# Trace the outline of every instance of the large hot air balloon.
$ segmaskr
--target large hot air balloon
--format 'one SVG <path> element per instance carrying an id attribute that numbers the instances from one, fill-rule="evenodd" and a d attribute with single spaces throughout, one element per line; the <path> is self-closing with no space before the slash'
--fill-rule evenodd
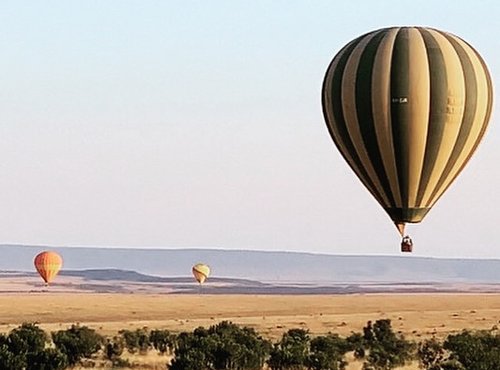
<path id="1" fill-rule="evenodd" d="M 47 285 L 55 278 L 62 266 L 62 259 L 60 255 L 55 252 L 51 251 L 44 251 L 37 255 L 34 260 L 34 264 L 36 269 L 40 275 Z"/>
<path id="2" fill-rule="evenodd" d="M 473 154 L 485 133 L 491 113 L 493 95 L 491 78 L 484 62 L 476 50 L 457 36 L 435 29 L 420 27 L 396 27 L 377 30 L 359 37 L 349 43 L 335 56 L 326 73 L 322 94 L 323 112 L 331 137 L 344 158 L 361 181 L 388 214 L 403 236 L 406 223 L 417 223 L 421 221 L 462 170 Z M 411 251 L 411 244 L 405 247 L 406 251 Z"/>
<path id="3" fill-rule="evenodd" d="M 203 284 L 208 277 L 210 273 L 210 268 L 208 265 L 201 263 L 197 263 L 199 264 L 194 265 L 192 269 L 193 274 L 198 283 Z"/>

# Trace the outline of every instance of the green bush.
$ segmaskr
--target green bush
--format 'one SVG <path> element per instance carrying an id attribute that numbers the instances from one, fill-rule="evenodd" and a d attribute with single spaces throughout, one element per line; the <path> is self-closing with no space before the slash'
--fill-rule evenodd
<path id="1" fill-rule="evenodd" d="M 302 329 L 290 329 L 289 331 L 283 334 L 281 341 L 274 345 L 269 357 L 268 364 L 272 370 L 283 370 L 287 369 L 294 370 L 303 369 L 308 363 L 310 338 L 307 331 Z"/>
<path id="2" fill-rule="evenodd" d="M 498 370 L 500 367 L 500 335 L 495 335 L 489 332 L 485 332 L 481 331 L 477 332 L 463 331 L 462 333 L 454 335 L 449 335 L 444 343 L 443 347 L 450 352 L 450 360 L 458 361 L 466 370 Z"/>
<path id="3" fill-rule="evenodd" d="M 68 365 L 66 356 L 56 349 L 50 348 L 45 348 L 48 338 L 47 334 L 35 324 L 29 323 L 23 323 L 22 325 L 14 329 L 6 336 L 0 334 L 0 369 L 19 370 L 29 369 L 30 370 L 62 370 Z"/>
<path id="4" fill-rule="evenodd" d="M 104 338 L 95 332 L 96 331 L 85 326 L 72 325 L 71 328 L 52 333 L 52 339 L 57 349 L 67 356 L 69 365 L 74 365 L 83 358 L 89 358 L 94 354 L 100 350 L 104 340 Z"/>
<path id="5" fill-rule="evenodd" d="M 169 366 L 169 370 L 257 370 L 263 367 L 270 349 L 270 343 L 262 338 L 251 328 L 241 328 L 229 322 L 224 321 L 216 325 L 212 326 L 208 330 L 204 328 L 197 328 L 191 333 L 181 333 L 177 336 L 175 354 L 174 358 Z"/>
<path id="6" fill-rule="evenodd" d="M 362 333 L 353 333 L 347 338 L 332 334 L 310 338 L 307 329 L 289 329 L 275 345 L 264 339 L 253 329 L 239 326 L 227 321 L 206 328 L 200 327 L 192 331 L 173 335 L 167 330 L 154 330 L 149 333 L 144 329 L 120 331 L 120 335 L 106 340 L 90 328 L 72 325 L 69 329 L 51 333 L 53 347 L 46 333 L 35 324 L 24 323 L 7 334 L 0 334 L 0 369 L 17 370 L 62 370 L 79 363 L 83 366 L 95 366 L 94 362 L 85 362 L 100 350 L 105 342 L 102 357 L 111 361 L 113 368 L 132 366 L 128 361 L 120 358 L 125 348 L 133 352 L 144 352 L 152 346 L 160 353 L 173 352 L 174 357 L 167 368 L 171 370 L 261 370 L 265 368 L 273 370 L 344 370 L 347 364 L 344 355 L 352 350 L 356 358 L 364 358 L 363 370 L 388 370 L 402 366 L 413 358 L 415 345 L 393 331 L 390 320 L 378 320 L 365 326 Z M 459 334 L 449 335 L 443 343 L 433 338 L 419 342 L 416 353 L 421 368 L 427 370 L 500 370 L 500 334 L 495 331 L 464 331 Z"/>
<path id="7" fill-rule="evenodd" d="M 446 352 L 440 342 L 434 338 L 425 340 L 418 345 L 418 349 L 417 354 L 419 360 L 422 368 L 426 370 L 441 370 L 441 366 L 447 357 Z"/>
<path id="8" fill-rule="evenodd" d="M 138 352 L 141 354 L 146 354 L 149 349 L 151 345 L 148 333 L 146 329 L 136 329 L 135 331 L 125 330 L 121 330 L 120 333 L 123 338 L 128 352 L 133 354 Z"/>
<path id="9" fill-rule="evenodd" d="M 391 326 L 391 322 L 388 318 L 382 320 L 378 320 L 372 325 L 371 321 L 368 322 L 366 327 L 363 328 L 363 337 L 364 345 L 368 351 L 368 355 L 365 360 L 364 369 L 383 370 L 388 370 L 393 369 L 399 366 L 403 366 L 413 358 L 414 344 L 405 340 L 403 336 L 399 336 L 394 333 Z"/>
<path id="10" fill-rule="evenodd" d="M 35 324 L 29 323 L 24 323 L 20 326 L 12 330 L 6 339 L 8 344 L 9 350 L 16 355 L 27 355 L 28 353 L 41 352 L 45 347 L 45 345 L 48 340 L 46 333 Z"/>
<path id="11" fill-rule="evenodd" d="M 21 370 L 26 369 L 26 359 L 22 356 L 18 356 L 11 352 L 6 344 L 0 344 L 0 369 Z"/>
<path id="12" fill-rule="evenodd" d="M 164 354 L 168 352 L 172 353 L 174 348 L 175 342 L 175 336 L 171 334 L 168 330 L 154 330 L 150 332 L 149 340 L 152 346 L 158 351 L 162 354 Z"/>
<path id="13" fill-rule="evenodd" d="M 27 358 L 28 368 L 30 370 L 61 370 L 65 369 L 68 365 L 68 360 L 67 356 L 57 349 L 52 348 L 48 348 L 38 352 L 28 354 Z"/>
<path id="14" fill-rule="evenodd" d="M 342 370 L 346 368 L 347 363 L 344 359 L 344 354 L 351 350 L 351 345 L 344 339 L 335 334 L 331 334 L 327 336 L 319 336 L 311 340 L 310 345 L 310 352 L 307 363 L 309 369 L 318 370 Z"/>
<path id="15" fill-rule="evenodd" d="M 113 365 L 116 365 L 116 362 L 119 361 L 119 360 L 124 348 L 123 339 L 120 337 L 115 336 L 112 340 L 107 338 L 107 342 L 105 348 L 105 353 L 107 358 L 112 361 Z"/>

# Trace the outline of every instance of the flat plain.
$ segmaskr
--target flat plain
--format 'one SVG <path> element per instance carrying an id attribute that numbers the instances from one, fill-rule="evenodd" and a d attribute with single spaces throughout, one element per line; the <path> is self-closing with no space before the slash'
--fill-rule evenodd
<path id="1" fill-rule="evenodd" d="M 191 330 L 199 326 L 208 326 L 223 320 L 229 320 L 235 323 L 252 327 L 269 338 L 277 338 L 286 330 L 297 327 L 308 328 L 313 335 L 331 332 L 348 335 L 353 331 L 360 331 L 367 321 L 385 318 L 391 319 L 394 329 L 411 338 L 435 336 L 442 337 L 466 328 L 475 329 L 489 329 L 500 322 L 500 294 L 463 294 L 319 295 L 220 295 L 144 294 L 63 293 L 37 292 L 38 293 L 0 294 L 0 331 L 7 331 L 23 322 L 38 322 L 44 329 L 55 330 L 76 323 L 89 326 L 106 335 L 116 334 L 117 330 L 143 327 L 168 329 L 175 332 Z"/>
<path id="2" fill-rule="evenodd" d="M 112 336 L 122 329 L 131 329 L 147 327 L 151 329 L 168 329 L 174 332 L 189 331 L 199 326 L 209 326 L 226 319 L 241 325 L 252 327 L 266 337 L 275 339 L 291 328 L 307 328 L 313 336 L 330 332 L 348 336 L 352 331 L 361 331 L 367 321 L 385 318 L 391 319 L 394 329 L 409 338 L 417 340 L 433 336 L 441 338 L 464 329 L 489 329 L 500 323 L 500 294 L 412 294 L 366 295 L 362 294 L 348 295 L 229 295 L 135 294 L 73 293 L 62 293 L 57 292 L 4 293 L 0 295 L 0 331 L 7 332 L 23 322 L 38 322 L 43 329 L 50 331 L 63 329 L 75 323 L 92 327 L 102 334 Z M 166 359 L 153 354 L 142 358 L 135 356 L 132 360 L 148 369 L 164 368 Z M 354 362 L 348 368 L 354 370 L 360 368 L 361 364 Z M 409 365 L 405 369 L 417 369 L 416 365 Z"/>

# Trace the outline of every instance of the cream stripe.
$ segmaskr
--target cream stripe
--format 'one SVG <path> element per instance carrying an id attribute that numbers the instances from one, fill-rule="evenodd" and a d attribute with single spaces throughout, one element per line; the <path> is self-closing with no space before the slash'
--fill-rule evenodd
<path id="1" fill-rule="evenodd" d="M 409 46 L 409 58 L 410 62 L 409 67 L 408 107 L 409 121 L 407 136 L 408 150 L 409 154 L 408 173 L 408 208 L 416 207 L 417 196 L 424 162 L 428 128 L 429 122 L 430 100 L 430 76 L 427 52 L 423 38 L 420 32 L 415 28 L 408 28 Z"/>
<path id="2" fill-rule="evenodd" d="M 477 83 L 477 102 L 475 115 L 471 130 L 464 146 L 454 166 L 450 171 L 446 179 L 433 198 L 428 201 L 431 206 L 435 203 L 457 175 L 470 156 L 476 142 L 483 127 L 488 124 L 487 117 L 489 103 L 488 94 L 488 78 L 482 64 L 478 58 L 477 55 L 471 47 L 459 38 L 452 35 L 449 35 L 452 37 L 463 47 L 469 57 L 474 69 Z"/>
<path id="3" fill-rule="evenodd" d="M 401 197 L 396 165 L 392 131 L 391 114 L 390 79 L 392 52 L 395 38 L 400 28 L 392 28 L 386 33 L 379 46 L 376 53 L 373 66 L 372 84 L 372 106 L 374 125 L 377 139 L 377 143 L 388 180 L 394 199 L 396 207 L 402 207 Z"/>
<path id="4" fill-rule="evenodd" d="M 359 42 L 351 53 L 349 57 L 343 74 L 341 91 L 342 95 L 342 106 L 345 117 L 347 130 L 362 164 L 372 182 L 382 197 L 383 204 L 386 208 L 390 206 L 390 202 L 374 169 L 368 154 L 362 137 L 356 112 L 356 93 L 355 88 L 357 75 L 357 71 L 361 55 L 366 46 L 376 33 L 372 33 Z"/>
<path id="5" fill-rule="evenodd" d="M 430 32 L 436 41 L 442 53 L 446 70 L 448 88 L 447 93 L 447 106 L 440 109 L 446 109 L 446 117 L 442 139 L 439 145 L 439 151 L 429 180 L 425 185 L 421 206 L 426 207 L 430 206 L 430 198 L 449 159 L 457 139 L 460 129 L 464 111 L 465 91 L 465 84 L 462 67 L 458 56 L 452 45 L 445 37 L 435 30 L 429 29 L 428 32 Z"/>

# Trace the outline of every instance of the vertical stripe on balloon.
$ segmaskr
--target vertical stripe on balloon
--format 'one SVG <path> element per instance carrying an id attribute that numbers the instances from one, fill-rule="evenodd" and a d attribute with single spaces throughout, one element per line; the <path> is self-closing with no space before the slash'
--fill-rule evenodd
<path id="1" fill-rule="evenodd" d="M 459 174 L 473 154 L 485 132 L 492 110 L 492 83 L 484 61 L 471 46 L 456 36 L 433 29 L 420 27 L 385 28 L 368 33 L 347 44 L 332 61 L 326 73 L 322 95 L 323 111 L 330 135 L 344 158 L 366 187 L 396 223 L 419 222 Z"/>

